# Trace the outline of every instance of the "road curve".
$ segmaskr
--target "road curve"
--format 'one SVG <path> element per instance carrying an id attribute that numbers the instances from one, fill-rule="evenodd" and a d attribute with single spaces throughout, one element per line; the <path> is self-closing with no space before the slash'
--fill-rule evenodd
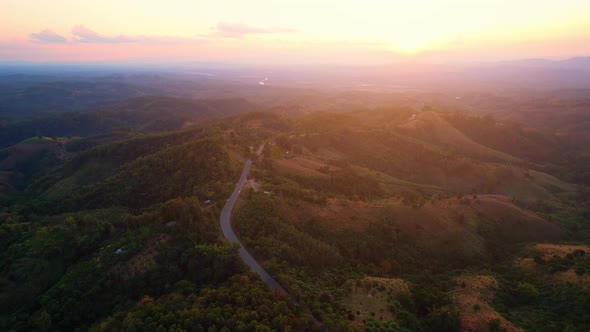
<path id="1" fill-rule="evenodd" d="M 275 294 L 283 296 L 287 294 L 285 290 L 253 257 L 245 248 L 236 235 L 231 226 L 231 222 L 230 218 L 233 207 L 238 198 L 242 188 L 246 182 L 252 162 L 250 158 L 246 163 L 239 180 L 232 194 L 221 211 L 220 221 L 223 234 L 228 241 L 238 243 L 240 247 L 239 254 L 241 258 L 253 271 L 259 275 L 263 282 L 265 282 L 275 293 Z"/>

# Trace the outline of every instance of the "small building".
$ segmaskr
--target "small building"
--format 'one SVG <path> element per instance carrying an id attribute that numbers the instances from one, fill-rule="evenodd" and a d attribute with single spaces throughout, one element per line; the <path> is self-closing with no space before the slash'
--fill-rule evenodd
<path id="1" fill-rule="evenodd" d="M 116 250 L 115 253 L 116 254 L 118 255 L 124 252 L 121 248 L 120 248 Z"/>

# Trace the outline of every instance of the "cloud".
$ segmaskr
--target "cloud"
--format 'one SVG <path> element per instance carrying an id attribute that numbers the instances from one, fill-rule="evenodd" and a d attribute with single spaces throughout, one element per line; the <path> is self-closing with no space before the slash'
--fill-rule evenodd
<path id="1" fill-rule="evenodd" d="M 102 35 L 82 25 L 77 25 L 72 29 L 72 33 L 74 36 L 74 41 L 81 43 L 105 43 L 109 44 L 132 43 L 159 44 L 170 44 L 202 42 L 202 40 L 191 38 L 174 37 L 152 36 L 128 36 L 124 35 L 112 36 L 108 36 Z"/>
<path id="2" fill-rule="evenodd" d="M 53 31 L 48 29 L 43 30 L 37 33 L 32 33 L 29 35 L 34 41 L 44 43 L 67 43 L 67 41 L 65 37 L 59 35 Z"/>
<path id="3" fill-rule="evenodd" d="M 215 31 L 209 36 L 219 37 L 240 38 L 246 35 L 253 34 L 265 34 L 282 33 L 286 33 L 295 32 L 296 30 L 288 28 L 280 27 L 276 27 L 264 28 L 252 26 L 244 24 L 228 23 L 219 22 L 214 29 Z"/>
<path id="4" fill-rule="evenodd" d="M 77 25 L 72 29 L 72 33 L 74 36 L 75 41 L 83 43 L 127 43 L 140 41 L 136 38 L 121 35 L 113 37 L 105 36 L 99 34 L 94 31 L 87 28 L 81 25 Z"/>

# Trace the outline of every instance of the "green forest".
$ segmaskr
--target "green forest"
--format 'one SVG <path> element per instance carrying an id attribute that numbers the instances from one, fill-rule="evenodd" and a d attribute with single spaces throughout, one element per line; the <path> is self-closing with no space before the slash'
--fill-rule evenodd
<path id="1" fill-rule="evenodd" d="M 399 107 L 333 113 L 313 112 L 294 116 L 272 111 L 251 112 L 252 105 L 236 99 L 194 102 L 153 97 L 118 103 L 113 109 L 84 113 L 61 113 L 42 119 L 17 119 L 2 123 L 0 166 L 0 331 L 357 331 L 590 331 L 590 195 L 585 145 L 573 144 L 546 131 L 530 129 L 519 123 L 430 107 L 420 111 Z M 220 227 L 220 214 L 249 158 L 254 163 L 232 214 L 232 224 L 243 245 L 288 293 L 284 297 L 273 292 L 239 257 L 239 245 L 226 242 Z M 195 106 L 211 112 L 188 119 Z M 175 108 L 162 120 L 161 111 Z M 261 155 L 254 151 L 264 145 Z"/>

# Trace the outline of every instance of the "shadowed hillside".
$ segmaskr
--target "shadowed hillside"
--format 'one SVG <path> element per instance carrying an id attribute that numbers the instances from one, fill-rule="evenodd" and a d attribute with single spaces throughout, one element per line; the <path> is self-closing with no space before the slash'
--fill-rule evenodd
<path id="1" fill-rule="evenodd" d="M 196 100 L 165 97 L 139 97 L 105 106 L 100 106 L 100 110 L 82 113 L 78 112 L 69 112 L 38 116 L 28 119 L 22 119 L 0 122 L 0 146 L 9 146 L 29 137 L 40 135 L 45 136 L 89 136 L 107 133 L 116 129 L 121 128 L 143 132 L 151 132 L 177 130 L 193 124 L 214 118 L 242 112 L 254 111 L 255 106 L 245 100 L 234 98 L 230 99 Z"/>

